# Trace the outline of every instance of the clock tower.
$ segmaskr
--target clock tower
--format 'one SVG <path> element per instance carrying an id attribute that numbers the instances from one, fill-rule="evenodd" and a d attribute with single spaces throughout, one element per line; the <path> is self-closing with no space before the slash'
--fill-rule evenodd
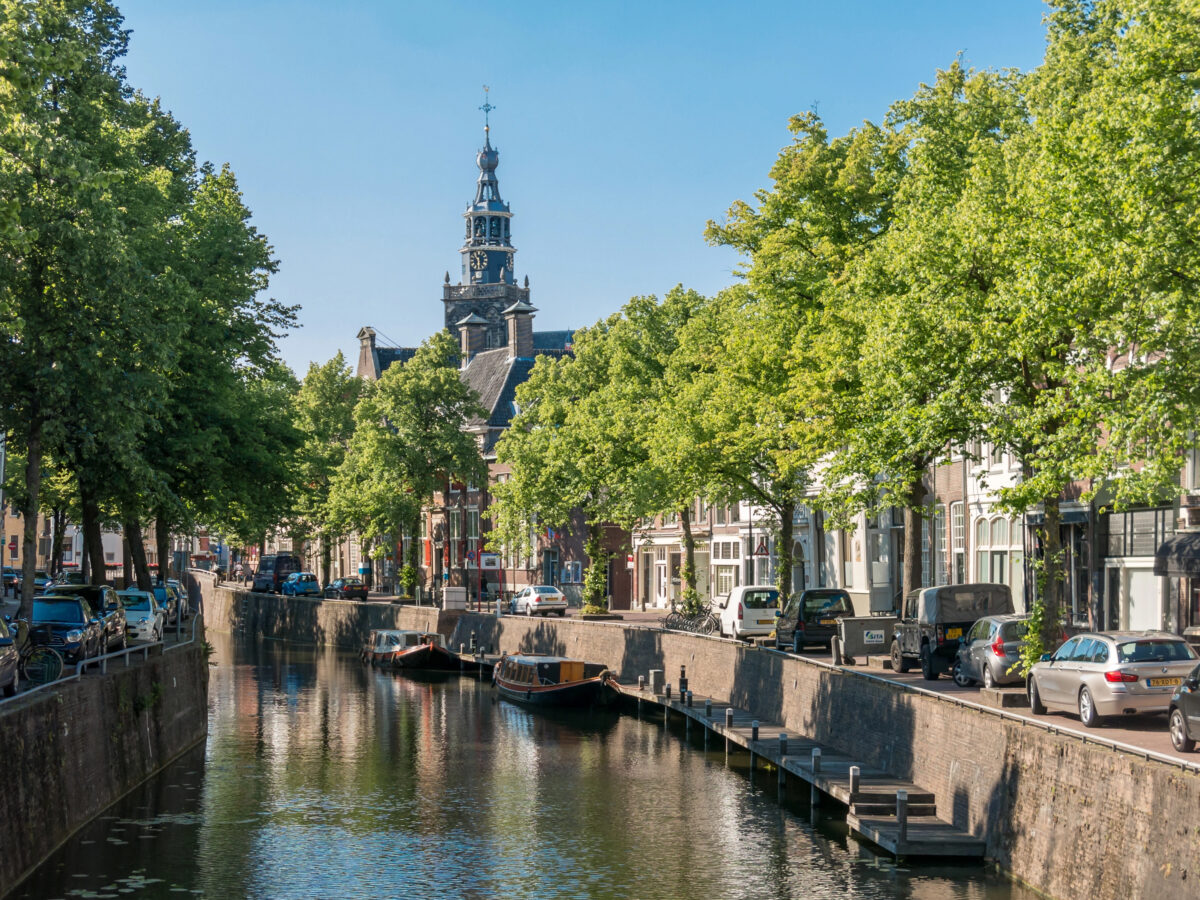
<path id="1" fill-rule="evenodd" d="M 465 239 L 460 251 L 462 262 L 460 284 L 451 285 L 448 272 L 444 289 L 445 327 L 453 333 L 464 319 L 475 315 L 486 322 L 484 345 L 488 349 L 505 346 L 507 338 L 503 311 L 516 303 L 529 304 L 528 278 L 524 287 L 518 286 L 514 269 L 515 250 L 511 242 L 511 209 L 501 198 L 496 173 L 499 160 L 497 150 L 490 145 L 490 127 L 486 122 L 486 116 L 494 107 L 485 102 L 485 145 L 477 154 L 476 161 L 479 170 L 474 201 L 465 210 Z"/>

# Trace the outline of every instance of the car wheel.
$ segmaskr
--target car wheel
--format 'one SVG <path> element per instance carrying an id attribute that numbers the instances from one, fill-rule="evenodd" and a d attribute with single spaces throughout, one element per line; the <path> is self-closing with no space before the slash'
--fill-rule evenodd
<path id="1" fill-rule="evenodd" d="M 1169 729 L 1173 746 L 1180 752 L 1194 752 L 1196 742 L 1187 735 L 1185 719 L 1180 709 L 1176 708 L 1171 710 L 1169 720 Z"/>
<path id="2" fill-rule="evenodd" d="M 997 685 L 989 663 L 984 666 L 983 677 L 983 684 L 985 688 L 994 689 Z"/>
<path id="3" fill-rule="evenodd" d="M 1036 682 L 1031 674 L 1029 681 L 1028 690 L 1029 701 L 1031 712 L 1036 715 L 1042 715 L 1046 713 L 1046 708 L 1040 697 Z"/>
<path id="4" fill-rule="evenodd" d="M 1080 720 L 1083 725 L 1090 728 L 1099 726 L 1101 723 L 1101 717 L 1097 714 L 1094 701 L 1087 687 L 1083 687 L 1080 691 L 1078 702 Z"/>
<path id="5" fill-rule="evenodd" d="M 898 641 L 893 640 L 890 653 L 893 672 L 906 673 L 910 670 L 910 663 L 902 654 Z"/>
<path id="6" fill-rule="evenodd" d="M 557 615 L 561 618 L 565 617 L 566 615 L 566 611 L 567 610 L 564 609 L 557 611 Z"/>
<path id="7" fill-rule="evenodd" d="M 938 679 L 939 674 L 934 667 L 934 662 L 932 658 L 932 652 L 927 645 L 922 649 L 921 660 L 921 668 L 923 680 L 933 681 Z"/>
<path id="8" fill-rule="evenodd" d="M 530 605 L 526 604 L 524 611 L 527 617 L 533 617 L 533 610 Z"/>
<path id="9" fill-rule="evenodd" d="M 125 633 L 122 633 L 118 646 L 117 650 L 120 651 L 127 649 L 128 643 L 127 637 Z"/>
<path id="10" fill-rule="evenodd" d="M 800 653 L 803 645 L 798 634 L 794 634 L 792 644 L 792 653 L 796 654 Z"/>
<path id="11" fill-rule="evenodd" d="M 973 679 L 966 675 L 962 665 L 961 661 L 956 661 L 952 670 L 952 678 L 955 684 L 961 687 L 970 687 L 973 683 Z"/>

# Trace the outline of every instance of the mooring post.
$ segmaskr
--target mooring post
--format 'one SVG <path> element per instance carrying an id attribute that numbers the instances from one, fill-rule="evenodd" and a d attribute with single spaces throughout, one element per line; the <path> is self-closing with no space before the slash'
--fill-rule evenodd
<path id="1" fill-rule="evenodd" d="M 849 781 L 850 803 L 854 804 L 854 796 L 859 792 L 860 778 L 860 766 L 851 766 L 849 770 Z"/>
<path id="2" fill-rule="evenodd" d="M 641 692 L 645 690 L 645 676 L 639 674 L 638 679 L 638 691 Z"/>
<path id="3" fill-rule="evenodd" d="M 668 683 L 664 687 L 664 694 L 666 702 L 669 704 L 671 700 L 672 692 L 672 686 Z"/>
<path id="4" fill-rule="evenodd" d="M 705 703 L 705 715 L 706 719 L 711 719 L 712 715 L 712 702 L 711 698 L 706 698 Z"/>
<path id="5" fill-rule="evenodd" d="M 778 773 L 778 786 L 781 798 L 785 786 L 786 776 L 786 771 L 784 767 L 785 758 L 787 754 L 787 746 L 788 742 L 786 733 L 780 733 L 778 736 L 779 756 Z"/>
<path id="6" fill-rule="evenodd" d="M 756 743 L 759 739 L 759 720 L 752 720 L 751 731 L 751 741 Z"/>
<path id="7" fill-rule="evenodd" d="M 896 815 L 898 830 L 898 837 L 896 851 L 897 855 L 902 855 L 902 850 L 901 845 L 907 841 L 907 831 L 908 799 L 906 790 L 901 789 L 896 791 Z"/>
<path id="8" fill-rule="evenodd" d="M 725 725 L 726 729 L 725 742 L 726 755 L 728 756 L 730 749 L 730 734 L 733 726 L 734 714 L 732 706 L 725 709 Z"/>
<path id="9" fill-rule="evenodd" d="M 689 709 L 693 707 L 693 692 L 689 689 L 686 693 L 686 705 Z"/>
<path id="10" fill-rule="evenodd" d="M 688 681 L 686 673 L 686 665 L 681 665 L 680 671 L 679 686 L 680 695 L 682 696 L 688 691 Z"/>
<path id="11" fill-rule="evenodd" d="M 816 778 L 820 772 L 821 762 L 821 752 L 820 748 L 812 748 L 811 764 L 813 775 L 813 780 L 810 785 L 810 804 L 814 809 L 820 805 L 820 790 L 817 785 Z"/>

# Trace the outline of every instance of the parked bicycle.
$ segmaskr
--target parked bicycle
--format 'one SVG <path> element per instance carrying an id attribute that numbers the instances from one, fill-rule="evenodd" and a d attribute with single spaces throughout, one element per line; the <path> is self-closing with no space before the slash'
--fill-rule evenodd
<path id="1" fill-rule="evenodd" d="M 689 616 L 677 610 L 672 610 L 662 621 L 662 628 L 670 630 L 675 630 L 706 635 L 718 633 L 720 626 L 719 620 L 710 610 Z"/>
<path id="2" fill-rule="evenodd" d="M 28 624 L 25 620 L 16 620 L 16 642 L 19 654 L 18 666 L 21 678 L 33 685 L 42 685 L 56 680 L 61 677 L 64 667 L 63 656 L 51 647 L 35 642 L 31 636 Z"/>

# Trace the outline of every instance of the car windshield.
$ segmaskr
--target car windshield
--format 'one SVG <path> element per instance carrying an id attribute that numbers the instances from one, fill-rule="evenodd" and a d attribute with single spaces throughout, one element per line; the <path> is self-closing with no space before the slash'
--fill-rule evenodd
<path id="1" fill-rule="evenodd" d="M 345 579 L 344 584 L 346 586 L 358 586 L 362 584 L 360 580 L 353 578 Z"/>
<path id="2" fill-rule="evenodd" d="M 80 624 L 85 621 L 79 600 L 34 600 L 33 616 L 34 622 L 55 622 L 69 624 Z"/>
<path id="3" fill-rule="evenodd" d="M 1138 640 L 1121 642 L 1117 644 L 1118 661 L 1122 663 L 1185 661 L 1198 658 L 1187 642 L 1180 640 L 1156 639 L 1140 639 Z"/>
<path id="4" fill-rule="evenodd" d="M 1029 626 L 1027 620 L 1005 622 L 1002 624 L 1000 632 L 1001 639 L 1006 642 L 1010 642 L 1020 640 L 1028 633 Z"/>
<path id="5" fill-rule="evenodd" d="M 848 594 L 840 591 L 830 592 L 816 592 L 810 591 L 803 594 L 804 606 L 806 614 L 823 613 L 844 613 L 850 611 Z"/>
<path id="6" fill-rule="evenodd" d="M 778 605 L 778 591 L 774 589 L 766 589 L 762 590 L 756 590 L 746 591 L 743 596 L 743 601 L 746 608 L 751 609 L 762 609 L 773 608 Z"/>
<path id="7" fill-rule="evenodd" d="M 150 610 L 150 600 L 148 596 L 144 595 L 121 595 L 122 604 L 126 609 L 139 610 Z"/>
<path id="8" fill-rule="evenodd" d="M 538 594 L 553 595 L 558 593 L 557 589 L 552 587 L 541 586 L 534 589 Z"/>

